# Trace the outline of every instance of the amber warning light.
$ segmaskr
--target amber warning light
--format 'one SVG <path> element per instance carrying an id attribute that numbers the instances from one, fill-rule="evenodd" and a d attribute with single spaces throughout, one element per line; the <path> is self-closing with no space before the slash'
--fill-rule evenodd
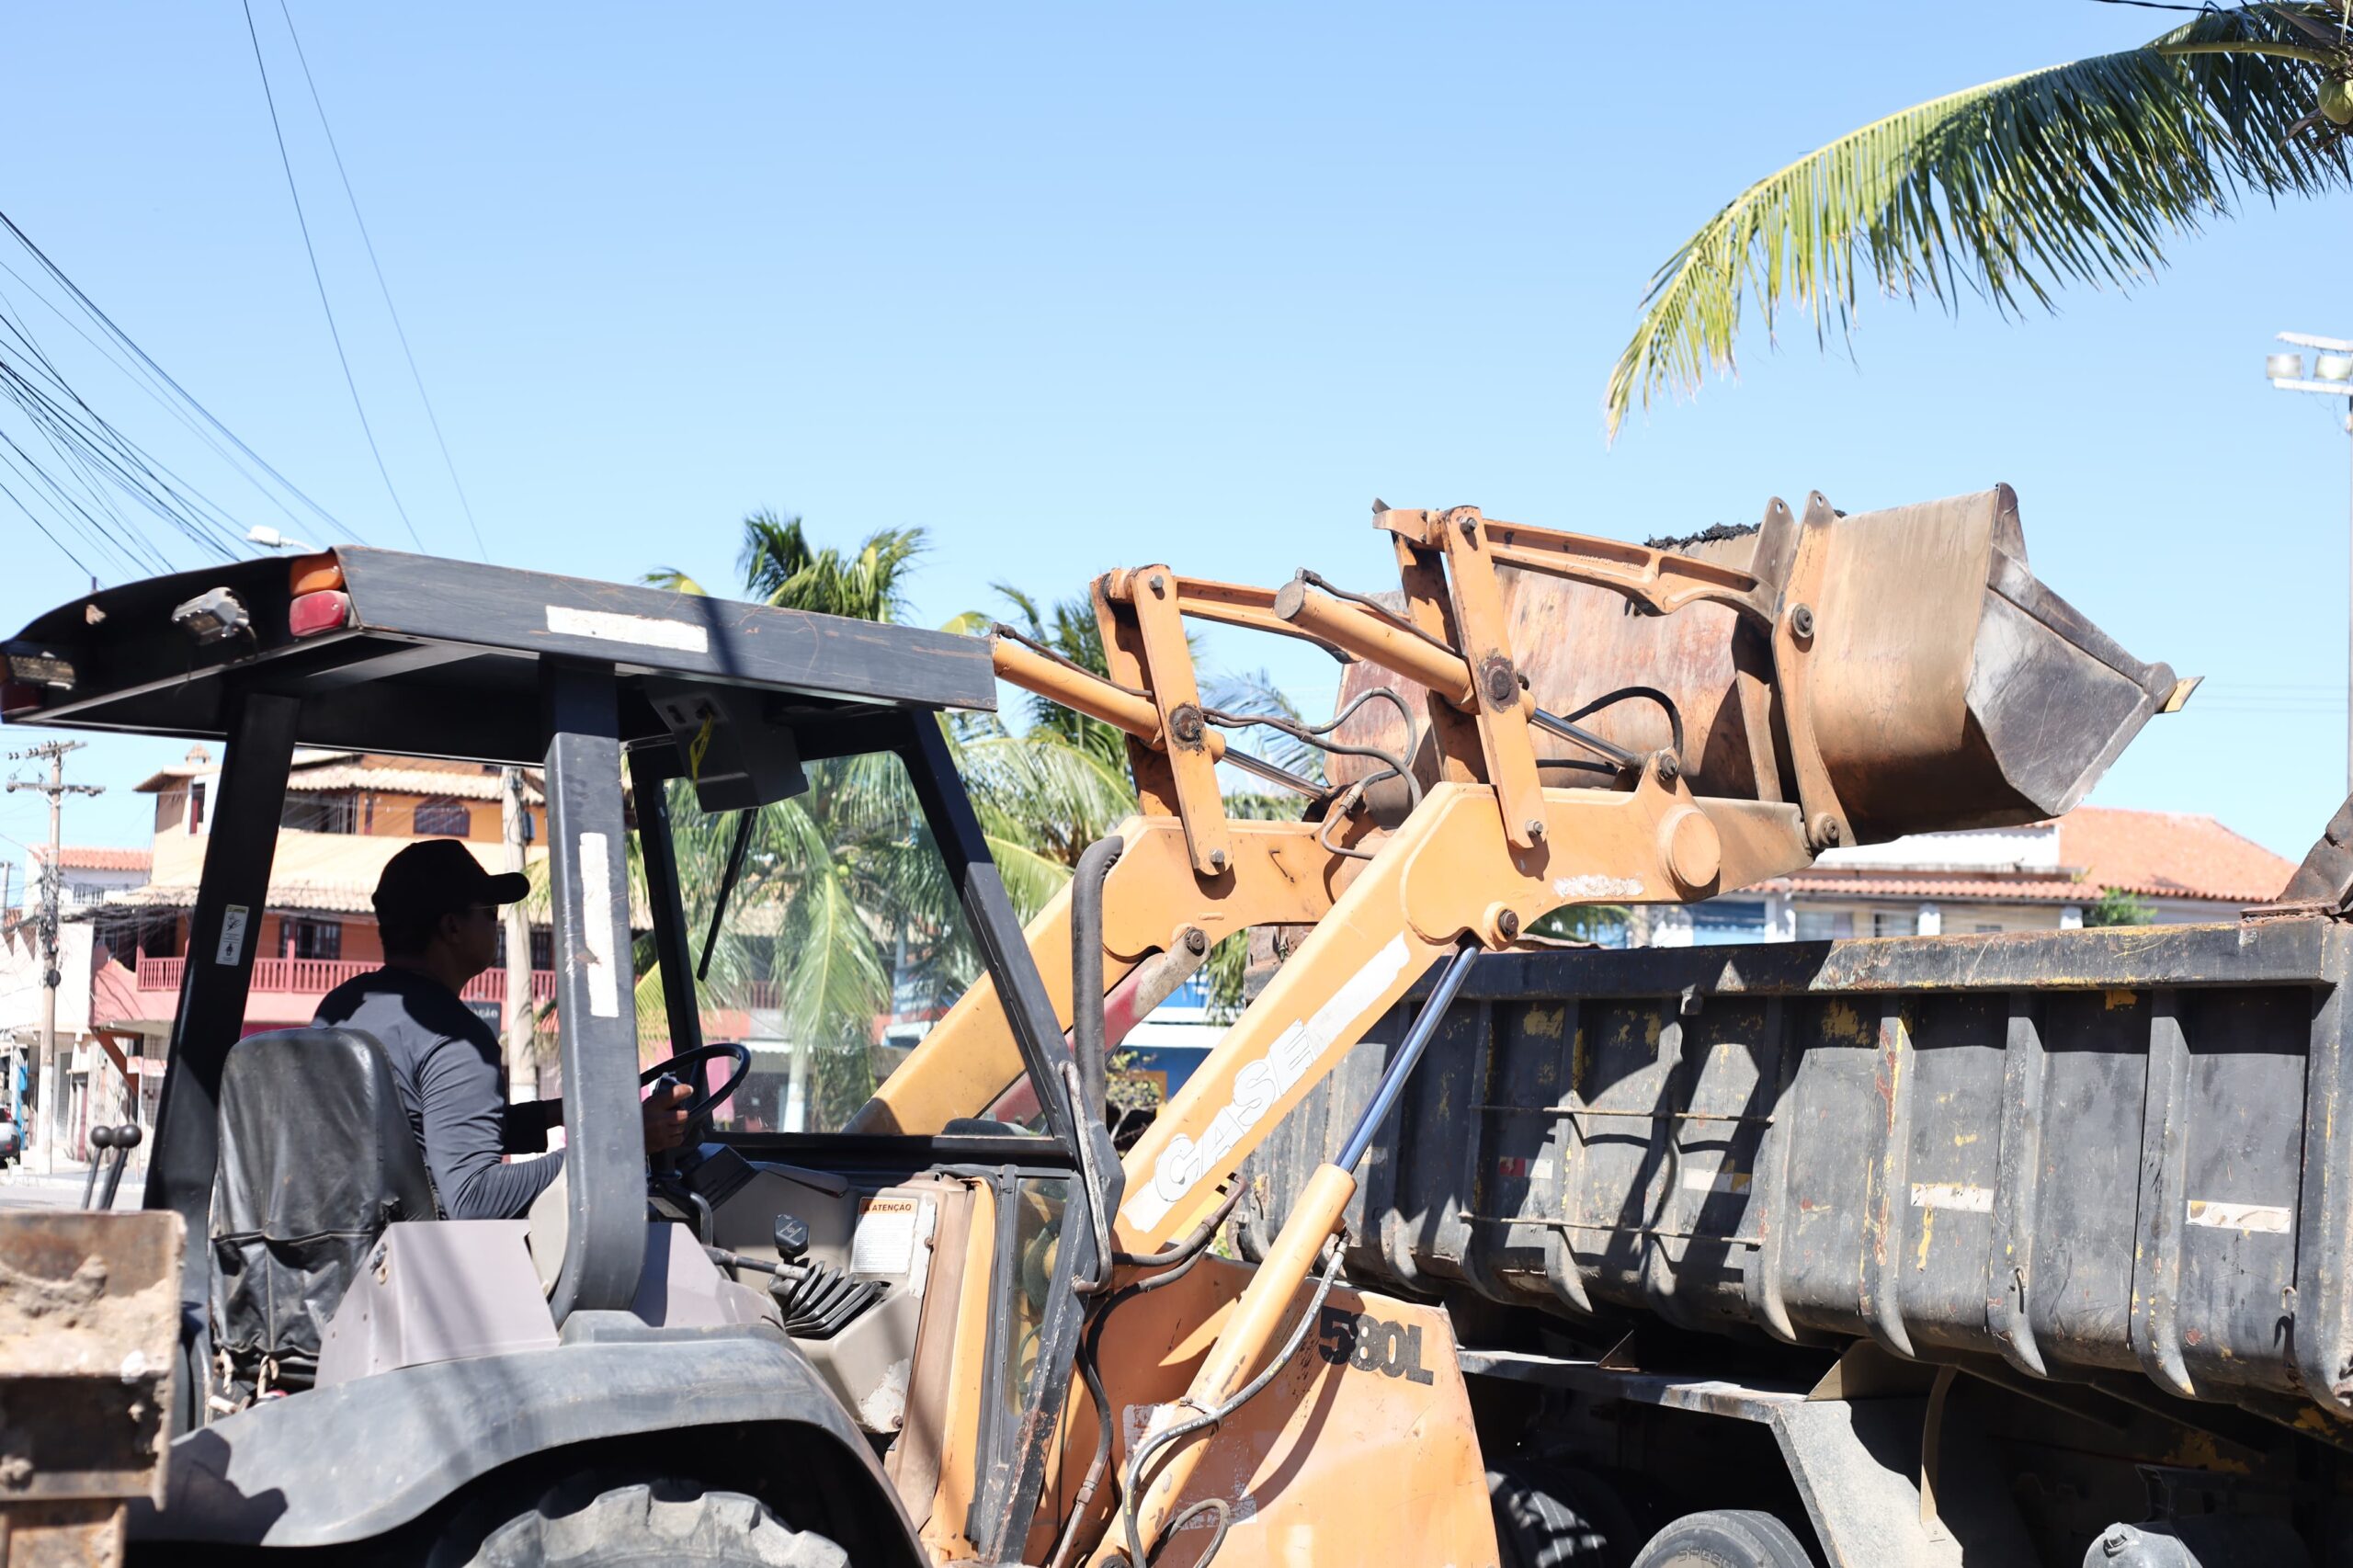
<path id="1" fill-rule="evenodd" d="M 295 558 L 290 564 L 290 587 L 293 597 L 289 610 L 289 630 L 293 637 L 301 638 L 343 629 L 349 620 L 350 606 L 340 564 L 332 551 Z"/>

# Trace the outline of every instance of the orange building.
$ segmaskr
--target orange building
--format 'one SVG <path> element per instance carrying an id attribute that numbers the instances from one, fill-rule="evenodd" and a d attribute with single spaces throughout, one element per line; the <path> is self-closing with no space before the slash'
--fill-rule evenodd
<path id="1" fill-rule="evenodd" d="M 500 771 L 482 765 L 325 751 L 301 751 L 293 761 L 265 911 L 259 919 L 246 1031 L 307 1024 L 325 992 L 382 961 L 370 894 L 387 859 L 424 836 L 460 838 L 493 871 L 506 868 Z M 207 808 L 221 770 L 200 745 L 179 766 L 164 769 L 134 787 L 156 799 L 149 880 L 142 886 L 111 892 L 87 914 L 109 959 L 93 978 L 92 1023 L 149 1039 L 148 1054 L 160 1056 L 176 1011 L 192 907 L 209 839 Z M 544 806 L 536 774 L 526 774 L 522 786 L 527 864 L 543 857 Z M 495 968 L 468 986 L 464 997 L 496 1028 L 502 1026 L 505 972 Z M 543 925 L 532 929 L 533 1000 L 552 996 L 550 934 Z"/>

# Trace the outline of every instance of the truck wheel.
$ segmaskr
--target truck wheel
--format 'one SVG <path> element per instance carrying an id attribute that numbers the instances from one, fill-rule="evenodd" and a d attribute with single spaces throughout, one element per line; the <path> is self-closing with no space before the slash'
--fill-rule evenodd
<path id="1" fill-rule="evenodd" d="M 466 1568 L 665 1568 L 673 1564 L 709 1565 L 712 1568 L 848 1568 L 842 1549 L 821 1536 L 791 1529 L 758 1500 L 736 1492 L 707 1491 L 692 1482 L 662 1479 L 591 1492 L 597 1482 L 564 1483 L 548 1492 L 533 1508 L 491 1529 Z"/>
<path id="2" fill-rule="evenodd" d="M 1639 1536 L 1624 1506 L 1607 1483 L 1583 1471 L 1516 1458 L 1501 1460 L 1486 1473 L 1503 1568 L 1627 1568 Z"/>
<path id="3" fill-rule="evenodd" d="M 1745 1510 L 1714 1510 L 1688 1515 L 1673 1522 L 1651 1540 L 1632 1563 L 1632 1568 L 1817 1568 L 1815 1560 L 1787 1526 L 1771 1514 Z"/>

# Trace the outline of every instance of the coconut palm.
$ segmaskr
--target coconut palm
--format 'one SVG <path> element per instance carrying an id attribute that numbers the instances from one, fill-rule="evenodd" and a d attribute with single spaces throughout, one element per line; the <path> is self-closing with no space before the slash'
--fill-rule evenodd
<path id="1" fill-rule="evenodd" d="M 705 1006 L 742 1006 L 756 997 L 779 1008 L 783 1037 L 814 1050 L 814 1126 L 832 1126 L 872 1091 L 872 1020 L 893 1010 L 894 994 L 941 1000 L 961 992 L 980 969 L 950 882 L 904 768 L 894 756 L 869 756 L 810 764 L 808 791 L 756 812 L 741 874 L 700 994 Z M 1133 806 L 1120 762 L 1050 727 L 1015 735 L 991 715 L 969 715 L 947 726 L 948 738 L 1017 911 L 1026 918 L 1059 892 L 1080 851 Z M 850 553 L 811 544 L 801 519 L 761 510 L 745 518 L 738 567 L 746 597 L 785 608 L 887 621 L 904 616 L 906 582 L 926 544 L 921 528 L 878 531 Z M 702 813 L 688 786 L 674 781 L 669 798 L 688 927 L 700 932 L 710 918 L 737 824 Z M 644 580 L 680 592 L 708 592 L 685 571 L 665 567 Z M 638 988 L 641 1018 L 661 1017 L 659 976 L 649 974 Z M 986 624 L 970 614 L 950 621 L 949 631 L 978 631 Z"/>
<path id="2" fill-rule="evenodd" d="M 745 517 L 738 563 L 745 597 L 756 603 L 870 620 L 899 620 L 905 608 L 905 578 L 926 545 L 923 528 L 884 529 L 870 535 L 853 555 L 810 545 L 801 518 L 762 508 Z M 703 597 L 709 591 L 693 577 L 676 568 L 660 568 L 646 574 L 642 581 L 660 587 Z"/>
<path id="3" fill-rule="evenodd" d="M 1652 278 L 1638 325 L 1609 379 L 1604 404 L 1613 436 L 1632 403 L 1664 390 L 1693 392 L 1709 369 L 1729 374 L 1745 299 L 1752 291 L 1769 332 L 1790 306 L 1809 316 L 1819 339 L 1848 332 L 1865 272 L 1885 291 L 1953 305 L 1966 286 L 2008 314 L 2030 302 L 2051 308 L 2054 290 L 2068 281 L 2125 288 L 2147 278 L 2165 260 L 2161 243 L 2253 196 L 2320 195 L 2353 185 L 2347 131 L 2353 109 L 2353 0 L 2212 7 L 2139 47 L 2023 74 L 1912 106 L 1826 144 L 1747 188 L 1679 247 Z"/>

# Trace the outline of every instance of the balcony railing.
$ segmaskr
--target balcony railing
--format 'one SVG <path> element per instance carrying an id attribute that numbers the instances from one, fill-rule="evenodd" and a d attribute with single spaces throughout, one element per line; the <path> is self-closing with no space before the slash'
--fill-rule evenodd
<path id="1" fill-rule="evenodd" d="M 347 981 L 381 967 L 369 961 L 267 958 L 255 960 L 250 991 L 276 994 L 321 995 Z M 137 965 L 137 984 L 142 992 L 178 991 L 185 961 L 182 958 L 141 958 Z M 467 983 L 460 994 L 469 1001 L 503 1001 L 506 991 L 504 970 L 493 969 Z M 554 971 L 536 969 L 531 974 L 531 994 L 534 1003 L 547 1003 L 554 997 Z"/>

